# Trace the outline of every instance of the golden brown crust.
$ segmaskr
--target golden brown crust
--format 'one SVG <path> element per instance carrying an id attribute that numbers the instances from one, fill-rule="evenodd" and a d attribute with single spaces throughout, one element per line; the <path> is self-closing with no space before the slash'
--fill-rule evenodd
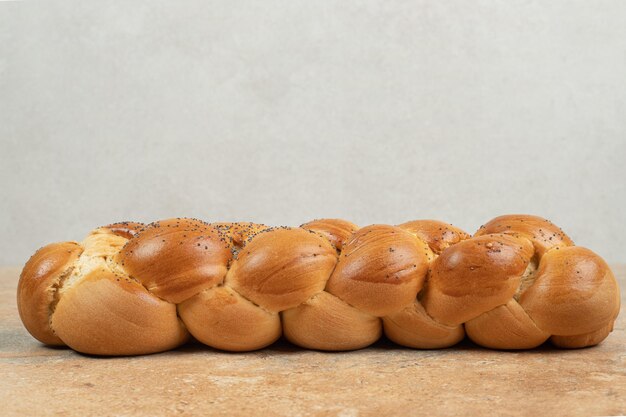
<path id="1" fill-rule="evenodd" d="M 517 301 L 512 299 L 507 303 L 484 313 L 477 317 L 465 323 L 465 329 L 469 338 L 476 343 L 482 346 L 497 349 L 530 349 L 538 346 L 542 344 L 550 337 L 550 333 L 540 330 Z"/>
<path id="2" fill-rule="evenodd" d="M 358 230 L 344 246 L 338 263 L 326 286 L 327 291 L 363 311 L 376 316 L 384 316 L 400 310 L 414 300 L 424 281 L 429 262 L 434 256 L 426 244 L 407 231 L 393 226 L 381 225 L 373 225 Z"/>
<path id="3" fill-rule="evenodd" d="M 359 228 L 358 226 L 353 223 L 340 219 L 319 219 L 304 224 L 300 226 L 301 228 L 314 231 L 320 233 L 327 238 L 338 251 L 342 250 L 343 246 Z"/>
<path id="4" fill-rule="evenodd" d="M 262 224 L 258 224 L 250 222 L 238 222 L 234 223 L 219 222 L 209 224 L 224 234 L 234 246 L 238 248 L 242 247 L 257 234 L 270 228 L 270 227 Z"/>
<path id="5" fill-rule="evenodd" d="M 379 318 L 365 313 L 349 305 L 326 291 L 322 291 L 297 307 L 281 312 L 285 337 L 294 344 L 305 348 L 332 351 L 340 351 L 360 349 L 368 346 L 380 338 L 382 331 L 381 322 Z"/>
<path id="6" fill-rule="evenodd" d="M 43 343 L 51 345 L 64 345 L 63 341 L 52 331 L 49 324 L 52 311 L 55 301 L 55 292 L 60 284 L 60 280 L 70 272 L 74 262 L 82 252 L 82 248 L 75 242 L 62 242 L 50 244 L 38 250 L 25 265 L 20 276 L 17 291 L 17 304 L 20 317 L 24 325 L 31 335 Z"/>
<path id="7" fill-rule="evenodd" d="M 565 247 L 548 251 L 541 260 L 534 284 L 523 293 L 519 303 L 538 326 L 553 335 L 564 336 L 574 336 L 596 331 L 613 322 L 620 304 L 615 295 L 620 291 L 612 272 L 604 260 L 588 249 L 580 247 Z"/>
<path id="8" fill-rule="evenodd" d="M 435 349 L 448 347 L 454 345 L 463 339 L 465 335 L 463 325 L 452 326 L 448 326 L 438 322 L 429 316 L 422 305 L 416 300 L 415 302 L 396 313 L 383 317 L 384 331 L 386 336 L 394 342 L 404 346 L 421 349 Z"/>
<path id="9" fill-rule="evenodd" d="M 374 225 L 362 228 L 341 219 L 324 219 L 306 223 L 299 228 L 272 228 L 256 223 L 207 223 L 193 219 L 170 219 L 146 225 L 126 221 L 94 229 L 80 244 L 72 242 L 53 244 L 41 249 L 26 263 L 18 284 L 18 311 L 28 331 L 45 344 L 65 344 L 81 352 L 102 355 L 146 354 L 174 348 L 187 340 L 190 331 L 200 341 L 215 348 L 239 352 L 259 349 L 274 342 L 282 333 L 296 345 L 321 350 L 347 350 L 365 347 L 379 338 L 383 329 L 390 339 L 404 346 L 429 349 L 451 346 L 467 335 L 479 345 L 499 349 L 529 349 L 549 340 L 557 347 L 576 348 L 597 344 L 610 334 L 620 308 L 619 287 L 606 263 L 592 251 L 577 246 L 553 224 L 537 216 L 509 215 L 491 220 L 472 237 L 449 224 L 432 220 L 416 220 L 396 226 Z"/>
<path id="10" fill-rule="evenodd" d="M 102 227 L 101 229 L 105 229 L 110 231 L 114 235 L 122 237 L 126 239 L 130 239 L 136 235 L 141 230 L 146 226 L 142 223 L 134 222 L 125 221 L 127 222 L 119 222 L 110 224 Z"/>
<path id="11" fill-rule="evenodd" d="M 175 305 L 159 299 L 151 294 L 139 283 L 129 278 L 119 277 L 106 269 L 93 271 L 73 287 L 63 294 L 52 317 L 52 327 L 62 340 L 73 349 L 80 352 L 99 355 L 131 355 L 153 353 L 172 349 L 184 343 L 188 338 L 188 334 L 183 325 L 177 317 Z"/>
<path id="12" fill-rule="evenodd" d="M 414 220 L 399 225 L 397 226 L 417 236 L 418 238 L 427 243 L 431 250 L 438 255 L 445 249 L 463 240 L 468 239 L 470 235 L 458 228 L 448 223 L 435 220 Z"/>
<path id="13" fill-rule="evenodd" d="M 299 228 L 279 228 L 261 233 L 252 239 L 239 254 L 237 260 L 233 263 L 225 282 L 246 298 L 269 311 L 277 312 L 292 308 L 304 302 L 313 295 L 323 290 L 326 282 L 336 263 L 336 252 L 327 240 L 316 234 Z"/>
<path id="14" fill-rule="evenodd" d="M 150 292 L 163 299 L 173 303 L 179 303 L 206 289 L 221 283 L 226 275 L 228 263 L 232 257 L 230 240 L 222 232 L 206 223 L 192 219 L 169 219 L 150 224 L 128 242 L 115 258 L 116 262 L 131 276 L 141 282 Z"/>
<path id="15" fill-rule="evenodd" d="M 488 234 L 499 233 L 518 235 L 528 238 L 533 244 L 539 256 L 541 256 L 548 250 L 557 246 L 574 246 L 573 241 L 557 226 L 548 220 L 537 216 L 517 214 L 499 216 L 481 226 L 474 236 L 480 236 Z"/>
<path id="16" fill-rule="evenodd" d="M 260 349 L 269 345 L 276 341 L 281 336 L 281 322 L 277 313 L 270 313 L 255 305 L 227 286 L 219 286 L 204 291 L 179 305 L 178 310 L 180 315 L 192 335 L 201 342 L 214 348 L 231 351 L 248 351 Z"/>
<path id="17" fill-rule="evenodd" d="M 422 302 L 428 314 L 436 320 L 447 325 L 457 325 L 473 319 L 484 312 L 506 303 L 513 297 L 521 282 L 521 278 L 533 254 L 533 247 L 528 239 L 501 234 L 492 234 L 478 237 L 460 242 L 444 251 L 433 263 L 428 283 L 423 295 Z"/>
<path id="18" fill-rule="evenodd" d="M 554 335 L 549 338 L 552 344 L 558 347 L 571 349 L 588 347 L 597 345 L 606 338 L 613 329 L 614 322 L 611 322 L 599 329 L 591 332 L 572 336 L 562 336 Z"/>

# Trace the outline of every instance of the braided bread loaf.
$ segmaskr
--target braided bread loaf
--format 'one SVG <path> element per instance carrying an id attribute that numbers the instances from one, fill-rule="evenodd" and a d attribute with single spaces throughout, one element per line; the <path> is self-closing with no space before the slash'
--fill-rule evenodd
<path id="1" fill-rule="evenodd" d="M 263 348 L 282 336 L 301 347 L 331 351 L 363 348 L 378 340 L 382 333 L 402 346 L 431 349 L 452 346 L 467 336 L 477 344 L 495 349 L 529 349 L 549 340 L 558 347 L 575 348 L 598 344 L 611 332 L 620 307 L 619 286 L 604 260 L 588 249 L 578 247 L 554 224 L 536 216 L 508 215 L 490 220 L 472 237 L 452 225 L 432 220 L 418 220 L 396 226 L 374 225 L 361 228 L 344 220 L 315 220 L 298 228 L 272 227 L 250 223 L 206 223 L 193 219 L 170 219 L 146 225 L 125 222 L 94 229 L 83 242 L 53 243 L 38 250 L 25 265 L 17 288 L 19 315 L 28 331 L 38 340 L 48 345 L 66 345 L 80 352 L 103 355 L 132 355 L 164 351 L 182 345 L 191 335 L 201 342 L 222 350 L 245 351 Z"/>

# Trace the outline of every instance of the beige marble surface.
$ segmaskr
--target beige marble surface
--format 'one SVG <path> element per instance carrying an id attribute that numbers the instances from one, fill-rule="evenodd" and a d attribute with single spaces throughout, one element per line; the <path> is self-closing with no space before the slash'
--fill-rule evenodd
<path id="1" fill-rule="evenodd" d="M 239 354 L 219 352 L 200 345 L 190 345 L 175 351 L 142 357 L 120 358 L 95 358 L 81 355 L 67 349 L 53 349 L 44 347 L 31 338 L 21 325 L 15 306 L 15 291 L 19 268 L 5 268 L 0 270 L 0 407 L 2 416 L 27 415 L 83 416 L 88 415 L 196 415 L 219 414 L 237 415 L 362 416 L 400 415 L 598 416 L 626 414 L 626 339 L 624 314 L 620 315 L 615 331 L 598 347 L 580 350 L 557 350 L 547 346 L 524 352 L 502 352 L 486 350 L 465 342 L 453 348 L 435 351 L 420 351 L 401 348 L 384 340 L 365 350 L 346 353 L 326 353 L 302 350 L 283 342 L 258 352 Z M 622 288 L 626 288 L 626 266 L 614 266 Z"/>

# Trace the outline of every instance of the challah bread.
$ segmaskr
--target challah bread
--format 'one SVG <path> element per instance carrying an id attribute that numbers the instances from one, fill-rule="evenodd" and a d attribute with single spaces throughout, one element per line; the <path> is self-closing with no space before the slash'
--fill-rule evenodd
<path id="1" fill-rule="evenodd" d="M 531 349 L 549 340 L 558 347 L 576 348 L 594 345 L 608 337 L 620 308 L 619 287 L 609 267 L 596 253 L 575 245 L 557 226 L 537 216 L 507 215 L 492 219 L 472 236 L 453 226 L 436 220 L 418 220 L 394 226 L 374 225 L 361 228 L 347 221 L 335 219 L 314 220 L 297 228 L 268 226 L 251 223 L 207 223 L 193 219 L 169 219 L 146 225 L 126 221 L 94 229 L 82 242 L 53 243 L 38 250 L 24 266 L 17 288 L 18 311 L 26 328 L 37 340 L 49 345 L 65 345 L 84 353 L 102 355 L 129 355 L 153 353 L 173 349 L 192 337 L 211 347 L 231 351 L 248 351 L 263 348 L 284 335 L 290 342 L 306 348 L 333 351 L 358 349 L 368 346 L 385 334 L 390 340 L 407 347 L 426 349 L 450 347 L 467 336 L 479 345 L 497 349 Z"/>

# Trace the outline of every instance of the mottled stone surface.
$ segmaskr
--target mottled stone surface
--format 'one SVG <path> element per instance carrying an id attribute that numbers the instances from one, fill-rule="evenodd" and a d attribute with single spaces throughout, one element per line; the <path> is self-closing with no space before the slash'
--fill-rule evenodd
<path id="1" fill-rule="evenodd" d="M 346 353 L 326 353 L 302 350 L 284 342 L 258 352 L 240 354 L 219 352 L 201 345 L 189 345 L 176 351 L 141 357 L 119 358 L 97 358 L 81 355 L 67 349 L 46 348 L 30 337 L 20 323 L 15 304 L 15 291 L 19 269 L 5 268 L 0 270 L 0 406 L 3 416 L 24 415 L 190 415 L 227 414 L 231 415 L 374 416 L 395 414 L 410 415 L 590 416 L 626 414 L 626 339 L 624 314 L 620 316 L 614 332 L 600 346 L 579 350 L 558 350 L 547 345 L 533 351 L 519 352 L 502 352 L 486 350 L 467 342 L 450 349 L 431 351 L 403 349 L 384 340 L 365 350 Z M 626 288 L 626 266 L 614 266 L 622 288 Z"/>

